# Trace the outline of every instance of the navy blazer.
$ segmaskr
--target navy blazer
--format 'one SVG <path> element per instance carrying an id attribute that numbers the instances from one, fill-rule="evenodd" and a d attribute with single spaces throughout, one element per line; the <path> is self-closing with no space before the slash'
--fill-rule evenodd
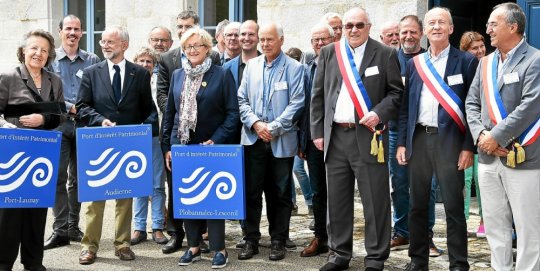
<path id="1" fill-rule="evenodd" d="M 241 54 L 236 57 L 230 60 L 223 65 L 223 68 L 232 72 L 233 78 L 235 82 L 236 89 L 238 89 L 240 84 L 239 79 L 239 64 L 241 60 Z"/>
<path id="2" fill-rule="evenodd" d="M 124 80 L 121 99 L 119 103 L 117 103 L 114 95 L 108 67 L 107 60 L 101 62 L 85 68 L 82 79 L 76 105 L 79 121 L 85 126 L 101 126 L 104 119 L 108 119 L 118 125 L 139 124 L 143 123 L 151 113 L 154 106 L 151 91 L 150 76 L 148 71 L 142 67 L 126 60 Z"/>
<path id="3" fill-rule="evenodd" d="M 311 141 L 310 124 L 311 126 L 310 119 L 311 91 L 313 86 L 313 82 L 315 75 L 314 70 L 316 70 L 317 64 L 315 60 L 316 56 L 312 58 L 308 63 L 304 64 L 304 86 L 305 98 L 304 109 L 301 113 L 298 123 L 299 129 L 298 133 L 299 147 L 300 152 L 305 153 L 309 142 Z"/>
<path id="4" fill-rule="evenodd" d="M 231 72 L 213 64 L 204 75 L 202 82 L 207 85 L 202 84 L 197 94 L 197 123 L 195 131 L 191 131 L 189 144 L 198 144 L 210 139 L 216 144 L 226 144 L 231 142 L 234 138 L 235 131 L 239 128 L 239 113 L 237 97 L 237 93 Z M 180 143 L 178 135 L 180 99 L 183 88 L 185 76 L 184 68 L 180 68 L 174 72 L 171 81 L 168 100 L 162 124 L 163 139 L 161 144 L 163 153 L 170 151 L 171 145 Z"/>
<path id="5" fill-rule="evenodd" d="M 421 90 L 422 92 L 423 82 L 417 71 L 412 59 L 407 62 L 405 85 L 405 89 L 398 119 L 399 123 L 398 146 L 406 146 L 406 158 L 410 159 L 413 150 L 412 145 L 413 137 L 415 129 L 417 123 Z M 446 150 L 451 157 L 458 155 L 463 150 L 474 151 L 474 146 L 470 132 L 467 124 L 465 124 L 466 130 L 463 134 L 456 123 L 441 105 L 439 105 L 438 112 L 438 128 L 439 146 L 441 150 Z M 461 74 L 463 83 L 449 86 L 463 102 L 465 105 L 465 99 L 474 76 L 478 63 L 478 59 L 469 53 L 460 51 L 454 47 L 450 47 L 448 58 L 443 79 L 448 84 L 448 77 Z M 462 112 L 465 114 L 464 107 Z"/>

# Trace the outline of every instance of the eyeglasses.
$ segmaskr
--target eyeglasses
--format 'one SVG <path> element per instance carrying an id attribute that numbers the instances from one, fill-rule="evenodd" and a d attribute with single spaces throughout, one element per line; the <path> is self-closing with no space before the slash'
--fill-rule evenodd
<path id="1" fill-rule="evenodd" d="M 104 46 L 108 45 L 109 46 L 113 46 L 117 43 L 116 41 L 108 40 L 100 40 L 99 43 L 99 45 L 103 47 Z M 123 40 L 120 40 L 120 42 L 123 42 Z"/>
<path id="2" fill-rule="evenodd" d="M 224 34 L 225 38 L 231 39 L 234 38 L 238 38 L 239 36 L 239 34 L 237 33 L 226 33 L 228 34 Z"/>
<path id="3" fill-rule="evenodd" d="M 186 52 L 193 51 L 197 51 L 197 52 L 199 51 L 201 47 L 206 47 L 206 45 L 202 44 L 194 44 L 196 45 L 191 45 L 183 47 L 183 50 Z"/>
<path id="4" fill-rule="evenodd" d="M 162 42 L 160 43 L 165 43 L 170 42 L 170 39 L 162 38 L 150 38 L 151 42 L 155 43 Z"/>
<path id="5" fill-rule="evenodd" d="M 498 24 L 497 22 L 489 22 L 487 23 L 486 24 L 486 29 L 495 28 L 499 25 Z"/>
<path id="6" fill-rule="evenodd" d="M 343 26 L 344 25 L 339 25 L 332 27 L 332 28 L 334 32 L 339 30 L 340 32 L 342 30 Z"/>
<path id="7" fill-rule="evenodd" d="M 361 22 L 359 22 L 355 24 L 351 23 L 348 23 L 344 25 L 345 29 L 353 29 L 353 27 L 356 27 L 358 29 L 362 29 L 367 26 L 372 24 L 369 23 Z"/>
<path id="8" fill-rule="evenodd" d="M 319 44 L 317 43 L 321 42 L 325 43 L 331 39 L 331 37 L 322 37 L 318 38 L 312 38 L 311 41 L 312 44 Z"/>
<path id="9" fill-rule="evenodd" d="M 183 29 L 187 30 L 194 27 L 194 25 L 177 25 L 177 29 Z"/>

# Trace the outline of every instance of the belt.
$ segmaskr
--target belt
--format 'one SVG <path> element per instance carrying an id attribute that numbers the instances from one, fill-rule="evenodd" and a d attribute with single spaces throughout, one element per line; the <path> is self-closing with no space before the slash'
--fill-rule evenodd
<path id="1" fill-rule="evenodd" d="M 340 123 L 334 122 L 333 124 L 341 127 L 351 129 L 355 128 L 355 123 Z"/>
<path id="2" fill-rule="evenodd" d="M 421 132 L 422 131 L 423 131 L 428 134 L 437 134 L 438 132 L 438 127 L 426 126 L 419 124 L 417 124 L 417 128 L 419 128 Z"/>

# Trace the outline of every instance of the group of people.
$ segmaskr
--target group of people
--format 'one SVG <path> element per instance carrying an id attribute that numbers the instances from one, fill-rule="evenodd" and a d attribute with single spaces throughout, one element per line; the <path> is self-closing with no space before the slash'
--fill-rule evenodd
<path id="1" fill-rule="evenodd" d="M 512 270 L 512 223 L 518 236 L 515 270 L 539 270 L 540 266 L 540 145 L 535 141 L 540 133 L 540 82 L 535 73 L 540 69 L 540 51 L 528 45 L 524 37 L 525 15 L 517 4 L 506 3 L 495 6 L 485 27 L 495 51 L 487 56 L 482 35 L 475 32 L 464 33 L 458 50 L 448 40 L 454 29 L 450 10 L 438 6 L 426 12 L 423 22 L 413 14 L 381 27 L 381 43 L 370 37 L 371 19 L 363 8 L 353 8 L 342 14 L 328 13 L 310 31 L 311 51 L 302 53 L 301 63 L 283 53 L 284 30 L 277 22 L 258 25 L 255 21 L 235 22 L 224 21 L 217 26 L 214 48 L 210 34 L 198 27 L 199 17 L 193 11 L 181 11 L 176 20 L 180 46 L 173 50 L 171 30 L 161 26 L 151 29 L 147 46 L 138 50 L 132 63 L 123 56 L 129 45 L 129 34 L 122 26 L 107 27 L 100 41 L 105 61 L 78 47 L 82 32 L 80 18 L 68 14 L 58 26 L 62 44 L 55 51 L 53 37 L 44 30 L 29 31 L 17 53 L 22 65 L 0 76 L 0 128 L 57 129 L 63 133 L 60 167 L 54 211 L 53 234 L 44 242 L 46 209 L 0 209 L 0 270 L 11 270 L 21 246 L 21 261 L 27 270 L 43 270 L 43 250 L 67 245 L 71 241 L 81 241 L 80 265 L 96 262 L 101 236 L 105 201 L 98 201 L 88 204 L 84 233 L 79 228 L 74 130 L 78 126 L 110 126 L 145 123 L 152 124 L 153 191 L 150 199 L 152 238 L 166 255 L 180 250 L 185 236 L 188 244 L 178 263 L 183 267 L 201 259 L 201 254 L 213 251 L 212 268 L 224 268 L 230 259 L 225 246 L 225 220 L 174 219 L 172 202 L 171 146 L 175 144 L 240 144 L 244 146 L 246 217 L 240 222 L 245 238 L 237 244 L 239 261 L 258 255 L 264 194 L 271 242 L 269 260 L 282 260 L 291 244 L 289 237 L 294 169 L 308 165 L 314 237 L 299 255 L 307 258 L 330 251 L 327 262 L 319 270 L 348 270 L 352 256 L 355 184 L 359 189 L 365 220 L 365 245 L 364 270 L 382 270 L 391 250 L 408 245 L 410 260 L 406 270 L 429 270 L 429 255 L 441 253 L 433 243 L 434 206 L 433 183 L 439 184 L 446 215 L 449 270 L 469 270 L 466 227 L 467 204 L 463 194 L 474 178 L 482 203 L 482 220 L 478 232 L 485 232 L 491 251 L 493 270 Z M 135 260 L 131 246 L 147 240 L 148 197 L 116 200 L 115 255 L 121 260 Z M 38 105 L 46 100 L 65 104 L 66 113 L 46 111 Z M 18 105 L 35 103 L 35 111 L 16 115 Z M 430 44 L 426 50 L 419 45 L 424 34 Z M 391 203 L 394 208 L 392 235 Z M 202 241 L 207 234 L 209 245 Z"/>

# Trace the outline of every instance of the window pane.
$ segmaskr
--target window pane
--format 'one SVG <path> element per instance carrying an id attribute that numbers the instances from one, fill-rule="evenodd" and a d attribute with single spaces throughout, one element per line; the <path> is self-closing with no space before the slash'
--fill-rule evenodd
<path id="1" fill-rule="evenodd" d="M 243 0 L 243 12 L 244 12 L 243 16 L 244 20 L 253 20 L 257 21 L 257 0 Z"/>
<path id="2" fill-rule="evenodd" d="M 204 19 L 203 26 L 216 26 L 221 20 L 229 18 L 229 0 L 204 0 Z"/>
<path id="3" fill-rule="evenodd" d="M 101 32 L 99 33 L 94 34 L 94 53 L 98 56 L 99 56 L 101 60 L 104 60 L 103 54 L 101 48 L 100 44 L 99 46 L 99 42 L 101 39 Z"/>
<path id="4" fill-rule="evenodd" d="M 74 0 L 68 0 L 67 4 L 68 6 L 68 14 L 72 14 L 80 18 L 82 25 L 83 30 L 86 31 L 87 27 L 86 20 L 86 1 Z"/>
<path id="5" fill-rule="evenodd" d="M 94 31 L 103 31 L 105 28 L 105 0 L 95 0 L 94 5 L 95 3 L 94 10 Z"/>

